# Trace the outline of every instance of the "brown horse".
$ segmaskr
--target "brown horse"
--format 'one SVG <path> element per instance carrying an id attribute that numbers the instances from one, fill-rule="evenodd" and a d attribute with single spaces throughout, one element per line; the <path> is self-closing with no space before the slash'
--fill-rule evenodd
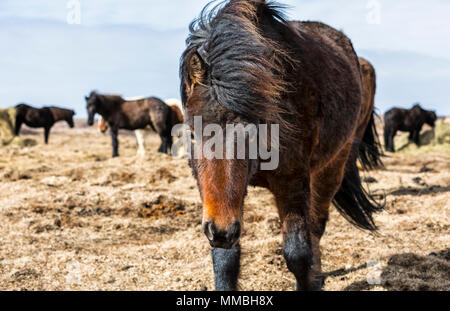
<path id="1" fill-rule="evenodd" d="M 72 110 L 55 107 L 51 107 L 35 108 L 28 105 L 22 103 L 16 106 L 16 110 L 15 135 L 18 136 L 22 125 L 24 123 L 28 126 L 34 128 L 44 128 L 44 138 L 45 144 L 48 144 L 50 130 L 55 123 L 59 121 L 66 121 L 71 129 L 74 127 L 73 117 L 76 113 Z"/>
<path id="2" fill-rule="evenodd" d="M 224 128 L 231 124 L 262 124 L 279 125 L 279 166 L 273 170 L 262 170 L 263 156 L 253 159 L 246 153 L 244 159 L 223 159 L 204 156 L 192 157 L 190 163 L 198 184 L 203 206 L 203 229 L 211 246 L 216 290 L 236 290 L 240 257 L 239 239 L 242 231 L 243 205 L 248 185 L 266 187 L 273 193 L 282 224 L 283 240 L 283 252 L 288 268 L 296 276 L 298 290 L 320 290 L 323 284 L 319 242 L 324 232 L 332 200 L 343 215 L 358 227 L 369 230 L 377 230 L 371 214 L 382 209 L 362 187 L 356 162 L 358 157 L 370 167 L 379 163 L 373 114 L 373 102 L 369 93 L 364 101 L 364 64 L 360 64 L 351 42 L 343 33 L 321 23 L 286 21 L 278 5 L 261 0 L 232 0 L 208 12 L 204 10 L 199 19 L 191 24 L 187 47 L 182 57 L 181 68 L 181 92 L 186 115 L 186 123 L 195 133 L 190 152 L 203 148 L 206 127 L 214 124 Z M 204 131 L 199 133 L 195 126 L 195 116 L 201 116 Z M 270 135 L 265 143 L 275 148 Z M 361 153 L 374 151 L 369 157 Z M 225 144 L 224 150 L 234 145 Z"/>
<path id="3" fill-rule="evenodd" d="M 171 134 L 172 124 L 172 109 L 161 100 L 155 97 L 146 98 L 135 100 L 124 100 L 121 96 L 113 95 L 102 95 L 92 91 L 89 96 L 84 97 L 87 103 L 88 121 L 89 126 L 94 125 L 94 117 L 96 113 L 101 115 L 111 129 L 111 133 L 113 150 L 113 157 L 119 156 L 118 149 L 118 133 L 119 129 L 133 130 L 144 129 L 149 126 L 158 133 L 162 142 L 157 152 L 167 153 L 172 145 L 172 138 Z"/>
<path id="4" fill-rule="evenodd" d="M 172 110 L 172 120 L 171 122 L 172 126 L 175 125 L 180 124 L 184 122 L 184 118 L 183 114 L 181 110 L 177 104 L 170 104 L 166 101 L 165 103 L 169 105 Z M 143 156 L 145 155 L 145 151 L 144 134 L 145 130 L 135 130 L 135 133 L 138 146 L 138 152 L 137 152 L 139 156 Z M 108 129 L 108 125 L 101 115 L 98 121 L 98 129 L 101 133 L 105 133 Z"/>

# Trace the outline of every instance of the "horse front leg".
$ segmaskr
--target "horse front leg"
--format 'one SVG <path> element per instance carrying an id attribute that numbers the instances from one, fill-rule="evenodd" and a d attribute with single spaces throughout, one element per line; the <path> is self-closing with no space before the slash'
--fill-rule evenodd
<path id="1" fill-rule="evenodd" d="M 415 144 L 419 147 L 421 146 L 420 139 L 420 129 L 416 129 L 414 132 L 413 136 L 413 140 Z"/>
<path id="2" fill-rule="evenodd" d="M 22 124 L 23 124 L 23 121 L 19 118 L 17 118 L 15 123 L 14 134 L 15 136 L 19 136 Z"/>
<path id="3" fill-rule="evenodd" d="M 111 128 L 112 147 L 113 150 L 112 157 L 118 157 L 119 155 L 118 150 L 119 146 L 118 137 L 118 129 L 114 128 Z"/>
<path id="4" fill-rule="evenodd" d="M 50 127 L 45 127 L 44 130 L 44 138 L 45 144 L 48 144 L 50 131 Z"/>
<path id="5" fill-rule="evenodd" d="M 396 131 L 392 131 L 391 133 L 390 131 L 389 142 L 389 147 L 388 151 L 393 152 L 394 154 L 395 150 L 394 141 L 395 134 L 396 136 Z"/>
<path id="6" fill-rule="evenodd" d="M 237 288 L 237 283 L 239 274 L 240 266 L 240 258 L 241 252 L 240 245 L 238 244 L 231 249 L 227 250 L 228 249 L 213 248 L 211 253 L 213 262 L 213 266 L 215 279 L 215 287 L 217 291 L 235 291 Z"/>
<path id="7" fill-rule="evenodd" d="M 289 271 L 293 273 L 296 279 L 296 284 L 297 290 L 317 290 L 316 285 L 311 283 L 311 274 L 313 263 L 313 256 L 310 233 L 310 200 L 309 177 L 302 180 L 298 180 L 291 183 L 283 183 L 283 185 L 279 185 L 278 191 L 274 192 L 280 217 L 282 223 L 283 239 L 283 254 L 287 264 Z"/>

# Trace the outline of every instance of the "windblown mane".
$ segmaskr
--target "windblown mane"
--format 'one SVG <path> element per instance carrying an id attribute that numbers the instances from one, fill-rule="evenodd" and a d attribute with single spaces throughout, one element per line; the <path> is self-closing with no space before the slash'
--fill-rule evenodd
<path id="1" fill-rule="evenodd" d="M 190 26 L 190 35 L 187 40 L 187 48 L 182 57 L 180 72 L 182 84 L 181 89 L 184 105 L 188 96 L 186 90 L 190 82 L 188 77 L 194 72 L 201 84 L 209 87 L 210 97 L 224 107 L 239 114 L 268 123 L 280 124 L 280 130 L 289 136 L 289 125 L 286 121 L 286 115 L 293 113 L 282 100 L 290 91 L 290 83 L 287 79 L 287 70 L 291 70 L 296 65 L 286 48 L 271 38 L 262 28 L 269 25 L 278 32 L 281 28 L 293 36 L 298 35 L 297 31 L 287 22 L 281 10 L 283 6 L 273 2 L 268 3 L 264 0 L 231 0 L 227 3 L 221 2 L 209 10 L 213 1 L 205 7 L 197 20 L 193 21 Z M 193 61 L 195 55 L 206 65 L 206 71 L 203 76 L 199 69 L 198 61 Z"/>

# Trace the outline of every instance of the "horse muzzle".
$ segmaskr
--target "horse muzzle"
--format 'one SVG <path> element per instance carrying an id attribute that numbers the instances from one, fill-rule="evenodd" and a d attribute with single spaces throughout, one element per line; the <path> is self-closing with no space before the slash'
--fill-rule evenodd
<path id="1" fill-rule="evenodd" d="M 241 225 L 239 221 L 235 221 L 228 226 L 226 230 L 222 230 L 218 229 L 213 221 L 209 221 L 204 223 L 203 230 L 211 246 L 212 247 L 216 248 L 231 249 L 238 241 L 240 237 L 241 233 Z"/>

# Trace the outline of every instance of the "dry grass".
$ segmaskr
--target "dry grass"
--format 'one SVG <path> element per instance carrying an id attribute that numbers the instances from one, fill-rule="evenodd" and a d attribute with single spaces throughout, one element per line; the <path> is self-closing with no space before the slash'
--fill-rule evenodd
<path id="1" fill-rule="evenodd" d="M 14 145 L 22 147 L 31 146 L 35 146 L 36 142 L 34 139 L 18 137 L 14 136 L 15 123 L 16 113 L 16 108 L 8 108 L 6 109 L 0 109 L 0 147 L 8 145 Z"/>
<path id="2" fill-rule="evenodd" d="M 436 124 L 434 129 L 426 125 L 422 131 L 420 136 L 420 140 L 421 146 L 420 148 L 413 143 L 409 141 L 409 134 L 405 133 L 400 133 L 396 139 L 395 144 L 397 151 L 405 154 L 417 156 L 430 153 L 443 153 L 450 154 L 450 125 L 442 120 L 438 120 Z"/>
<path id="3" fill-rule="evenodd" d="M 154 136 L 147 136 L 148 155 L 143 161 L 136 158 L 135 138 L 129 135 L 120 135 L 121 158 L 111 159 L 110 138 L 91 129 L 77 128 L 69 131 L 64 125 L 53 128 L 49 146 L 42 145 L 42 133 L 25 137 L 39 141 L 38 146 L 23 148 L 12 146 L 0 149 L 0 278 L 0 290 L 192 290 L 213 289 L 213 278 L 209 247 L 201 229 L 201 207 L 196 184 L 185 161 L 155 153 L 160 140 Z M 355 229 L 333 210 L 322 244 L 324 270 L 327 276 L 324 290 L 449 290 L 450 208 L 450 155 L 446 153 L 429 153 L 424 155 L 396 154 L 386 159 L 386 169 L 364 173 L 377 181 L 369 185 L 372 191 L 388 194 L 386 211 L 375 217 L 381 231 L 375 235 Z M 243 250 L 240 290 L 293 290 L 294 278 L 288 271 L 281 253 L 280 226 L 272 195 L 262 188 L 250 188 L 245 207 L 245 225 L 242 243 Z M 369 284 L 371 277 L 377 279 L 377 274 L 381 276 L 379 284 Z M 366 267 L 371 260 L 379 263 L 373 267 Z"/>

